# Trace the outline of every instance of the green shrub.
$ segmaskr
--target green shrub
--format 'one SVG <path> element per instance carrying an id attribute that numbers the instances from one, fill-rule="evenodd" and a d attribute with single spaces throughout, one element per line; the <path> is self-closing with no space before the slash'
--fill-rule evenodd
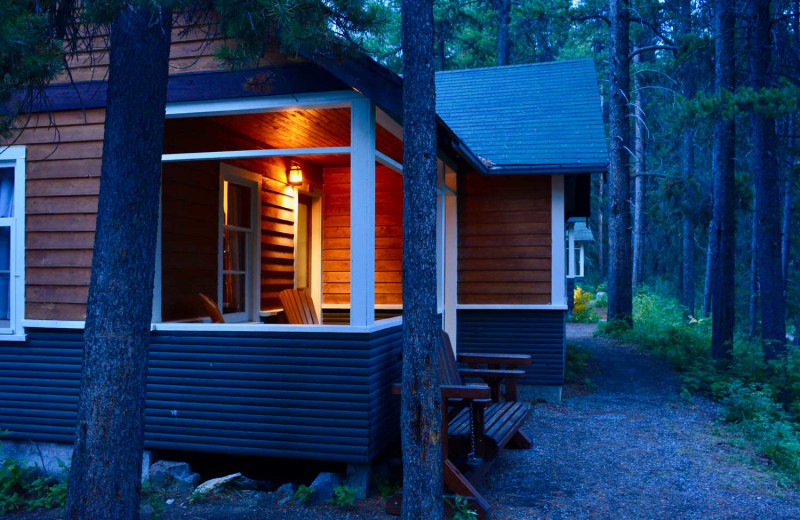
<path id="1" fill-rule="evenodd" d="M 578 347 L 574 344 L 566 344 L 565 365 L 565 376 L 566 380 L 571 381 L 577 380 L 582 373 L 587 369 L 589 360 L 591 358 L 591 354 L 587 351 Z"/>
<path id="2" fill-rule="evenodd" d="M 309 502 L 312 494 L 316 492 L 315 488 L 305 485 L 300 485 L 294 493 L 293 498 L 298 504 L 305 504 Z"/>
<path id="3" fill-rule="evenodd" d="M 478 517 L 476 512 L 469 508 L 469 502 L 464 496 L 456 496 L 454 502 L 447 501 L 448 505 L 452 508 L 453 512 L 452 520 L 477 520 Z"/>
<path id="4" fill-rule="evenodd" d="M 573 305 L 572 314 L 570 320 L 577 323 L 596 323 L 599 319 L 599 315 L 592 307 L 593 296 L 591 292 L 585 291 L 579 286 L 573 290 Z"/>
<path id="5" fill-rule="evenodd" d="M 20 462 L 7 457 L 0 466 L 0 515 L 16 511 L 23 511 L 43 508 L 48 509 L 64 505 L 66 498 L 66 479 L 57 479 L 43 475 L 38 468 L 23 466 Z"/>
<path id="6" fill-rule="evenodd" d="M 328 502 L 331 504 L 340 507 L 348 507 L 353 505 L 356 499 L 356 489 L 350 487 L 346 485 L 340 485 L 333 489 L 334 497 Z"/>

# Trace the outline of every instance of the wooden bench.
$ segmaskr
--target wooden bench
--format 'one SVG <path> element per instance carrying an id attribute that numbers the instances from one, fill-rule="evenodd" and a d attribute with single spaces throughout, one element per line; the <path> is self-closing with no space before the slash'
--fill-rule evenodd
<path id="1" fill-rule="evenodd" d="M 530 364 L 530 356 L 494 354 L 460 354 L 455 358 L 447 333 L 442 332 L 439 351 L 442 403 L 442 421 L 448 425 L 442 439 L 442 450 L 445 488 L 451 493 L 444 496 L 451 504 L 457 494 L 465 497 L 481 519 L 488 519 L 490 514 L 489 502 L 476 490 L 475 486 L 505 447 L 528 449 L 532 446 L 530 439 L 520 430 L 531 410 L 530 404 L 518 400 L 518 379 L 524 376 L 525 371 L 514 368 Z M 402 490 L 388 500 L 386 510 L 390 514 L 400 514 L 402 506 Z M 484 384 L 476 385 L 465 384 L 464 378 L 480 378 Z M 459 370 L 457 360 L 471 367 Z M 400 385 L 394 385 L 393 393 L 400 394 Z M 484 364 L 489 368 L 478 368 Z"/>

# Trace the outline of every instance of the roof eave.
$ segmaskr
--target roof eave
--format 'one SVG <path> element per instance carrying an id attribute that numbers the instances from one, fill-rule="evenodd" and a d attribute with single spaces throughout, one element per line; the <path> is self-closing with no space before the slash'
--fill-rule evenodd
<path id="1" fill-rule="evenodd" d="M 517 174 L 517 175 L 528 174 L 546 174 L 550 175 L 567 174 L 593 174 L 604 173 L 608 171 L 608 163 L 579 163 L 577 164 L 558 164 L 536 165 L 495 165 L 486 169 L 486 173 L 492 175 Z"/>

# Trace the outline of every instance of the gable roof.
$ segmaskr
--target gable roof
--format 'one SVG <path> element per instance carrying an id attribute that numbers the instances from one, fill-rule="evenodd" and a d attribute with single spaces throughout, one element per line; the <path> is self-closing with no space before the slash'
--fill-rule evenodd
<path id="1" fill-rule="evenodd" d="M 488 173 L 587 173 L 607 171 L 608 151 L 595 66 L 592 58 L 557 62 L 437 72 L 436 76 L 437 112 L 444 121 L 474 153 L 489 163 Z"/>

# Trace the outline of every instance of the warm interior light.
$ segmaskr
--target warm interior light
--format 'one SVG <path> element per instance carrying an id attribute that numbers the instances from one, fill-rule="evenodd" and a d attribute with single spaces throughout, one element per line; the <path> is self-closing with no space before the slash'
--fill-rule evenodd
<path id="1" fill-rule="evenodd" d="M 289 170 L 288 179 L 288 184 L 295 186 L 302 184 L 303 180 L 302 175 L 302 170 L 299 164 L 293 164 Z"/>

